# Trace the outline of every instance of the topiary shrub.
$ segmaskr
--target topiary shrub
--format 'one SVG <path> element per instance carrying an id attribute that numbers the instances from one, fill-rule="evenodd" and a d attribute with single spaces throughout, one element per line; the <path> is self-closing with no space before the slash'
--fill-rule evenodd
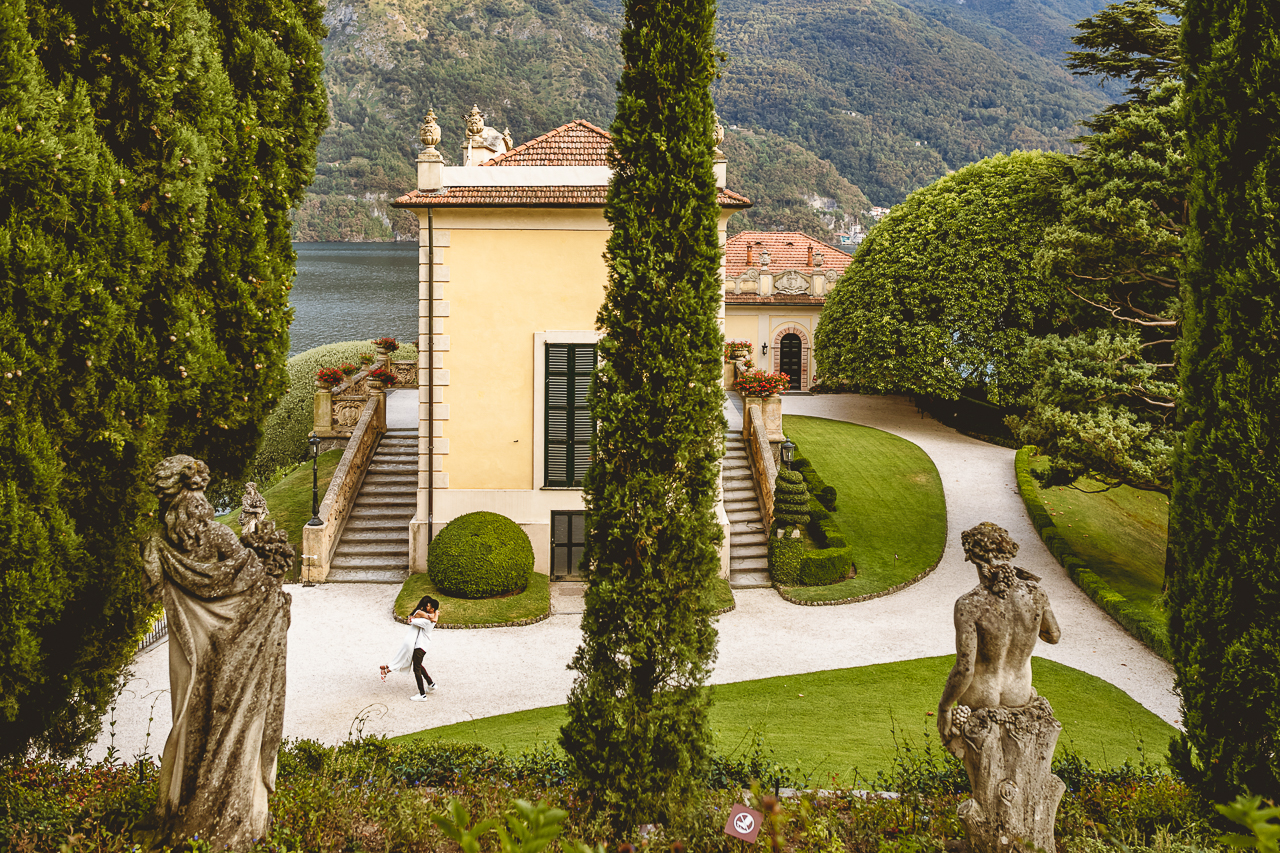
<path id="1" fill-rule="evenodd" d="M 775 483 L 774 522 L 779 526 L 798 526 L 807 525 L 810 517 L 808 512 L 809 494 L 802 475 L 798 472 L 784 469 L 779 471 Z"/>
<path id="2" fill-rule="evenodd" d="M 487 598 L 525 590 L 534 567 L 534 554 L 528 535 L 509 518 L 492 512 L 478 511 L 459 516 L 448 523 L 434 539 L 429 549 L 428 570 L 430 578 L 440 591 L 452 596 L 470 599 Z"/>
<path id="3" fill-rule="evenodd" d="M 776 584 L 783 586 L 803 585 L 800 578 L 804 552 L 804 546 L 801 540 L 787 535 L 780 537 L 775 535 L 769 538 L 768 558 L 771 580 Z"/>
<path id="4" fill-rule="evenodd" d="M 837 490 L 832 486 L 828 485 L 806 457 L 800 456 L 798 450 L 792 461 L 792 469 L 801 473 L 811 495 L 828 511 L 834 510 L 837 498 Z"/>

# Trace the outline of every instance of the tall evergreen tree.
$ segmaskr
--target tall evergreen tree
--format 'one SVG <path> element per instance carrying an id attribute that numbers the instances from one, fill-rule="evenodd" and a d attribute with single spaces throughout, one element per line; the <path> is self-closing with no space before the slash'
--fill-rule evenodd
<path id="1" fill-rule="evenodd" d="M 144 476 L 159 455 L 186 451 L 207 459 L 219 474 L 236 475 L 252 454 L 261 418 L 283 391 L 293 259 L 287 238 L 288 212 L 310 180 L 316 140 L 324 125 L 324 92 L 319 80 L 320 8 L 312 2 L 205 4 L 191 0 L 72 5 L 6 0 L 6 62 L 0 105 L 32 120 L 18 135 L 16 120 L 3 129 L 26 159 L 4 157 L 0 281 L 6 296 L 0 335 L 19 428 L 0 432 L 5 492 L 0 520 L 5 542 L 0 647 L 0 754 L 18 754 L 33 746 L 66 755 L 91 737 L 147 615 L 137 551 L 151 502 Z"/>
<path id="2" fill-rule="evenodd" d="M 1170 750 L 1177 770 L 1210 802 L 1226 802 L 1242 789 L 1280 800 L 1280 512 L 1280 290 L 1280 232 L 1276 220 L 1280 197 L 1280 7 L 1267 0 L 1189 0 L 1181 41 L 1186 71 L 1185 123 L 1192 180 L 1184 285 L 1184 332 L 1180 351 L 1183 439 L 1176 452 L 1170 522 L 1172 561 L 1169 570 L 1170 637 L 1186 729 Z"/>
<path id="3" fill-rule="evenodd" d="M 613 124 L 615 171 L 604 213 L 614 229 L 608 244 L 609 285 L 597 322 L 604 335 L 591 400 L 598 427 L 595 459 L 586 477 L 587 533 L 583 568 L 587 583 L 582 642 L 570 666 L 578 672 L 560 739 L 599 812 L 607 812 L 619 828 L 670 819 L 694 801 L 709 759 L 706 682 L 715 653 L 716 636 L 705 591 L 717 573 L 720 532 L 713 513 L 723 429 L 720 349 L 722 338 L 716 319 L 720 303 L 717 193 L 712 168 L 714 116 L 709 87 L 716 73 L 714 41 L 715 4 L 710 0 L 628 0 L 621 42 L 625 68 L 620 81 L 617 116 Z"/>

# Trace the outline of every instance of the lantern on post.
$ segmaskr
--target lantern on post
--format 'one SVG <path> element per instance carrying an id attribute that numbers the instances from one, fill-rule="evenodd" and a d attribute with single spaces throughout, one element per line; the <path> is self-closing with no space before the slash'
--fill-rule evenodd
<path id="1" fill-rule="evenodd" d="M 307 522 L 307 526 L 320 526 L 324 523 L 319 517 L 318 472 L 318 457 L 321 440 L 313 431 L 309 436 L 308 440 L 310 456 L 313 464 L 313 499 L 312 504 L 313 514 L 311 519 Z"/>
<path id="2" fill-rule="evenodd" d="M 782 461 L 786 466 L 789 471 L 793 460 L 796 446 L 793 442 L 788 439 L 780 445 L 780 452 Z"/>

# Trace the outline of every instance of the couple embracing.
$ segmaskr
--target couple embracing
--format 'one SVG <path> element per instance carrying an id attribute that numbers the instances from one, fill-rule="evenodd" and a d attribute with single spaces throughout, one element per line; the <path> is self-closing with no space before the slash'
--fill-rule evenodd
<path id="1" fill-rule="evenodd" d="M 422 664 L 431 641 L 431 636 L 439 616 L 439 601 L 429 596 L 424 596 L 417 605 L 409 621 L 409 631 L 389 662 L 380 667 L 383 682 L 390 672 L 412 669 L 417 684 L 418 692 L 410 697 L 412 701 L 424 701 L 427 695 L 436 689 L 436 684 Z"/>

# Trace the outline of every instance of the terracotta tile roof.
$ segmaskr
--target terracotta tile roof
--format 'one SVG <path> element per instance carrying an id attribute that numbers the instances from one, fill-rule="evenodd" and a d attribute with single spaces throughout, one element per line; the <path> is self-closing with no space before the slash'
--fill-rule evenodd
<path id="1" fill-rule="evenodd" d="M 611 135 L 606 131 L 584 120 L 578 119 L 527 142 L 480 165 L 487 166 L 518 165 L 569 166 L 608 166 L 611 143 Z"/>
<path id="2" fill-rule="evenodd" d="M 396 199 L 393 207 L 522 206 L 572 207 L 577 206 L 604 206 L 607 186 L 530 186 L 450 187 L 441 193 L 429 194 L 414 190 Z M 487 167 L 518 166 L 608 166 L 612 138 L 608 131 L 578 118 L 480 165 Z M 745 208 L 751 206 L 750 199 L 725 188 L 718 193 L 718 202 L 722 208 Z"/>
<path id="3" fill-rule="evenodd" d="M 740 233 L 728 239 L 725 250 L 726 276 L 732 278 L 739 276 L 749 267 L 759 268 L 761 251 L 767 250 L 770 255 L 770 272 L 777 273 L 793 269 L 810 275 L 818 268 L 812 265 L 810 251 L 822 253 L 823 261 L 822 270 L 842 273 L 852 260 L 852 256 L 830 245 L 798 232 L 769 232 L 749 231 Z M 748 249 L 750 249 L 750 263 L 748 263 Z"/>
<path id="4" fill-rule="evenodd" d="M 425 193 L 415 190 L 393 201 L 393 207 L 526 207 L 530 206 L 571 207 L 604 207 L 608 187 L 602 186 L 514 186 L 492 187 L 451 187 L 439 193 Z M 726 189 L 719 192 L 717 200 L 722 208 L 745 208 L 752 204 L 747 198 L 735 192 Z"/>

